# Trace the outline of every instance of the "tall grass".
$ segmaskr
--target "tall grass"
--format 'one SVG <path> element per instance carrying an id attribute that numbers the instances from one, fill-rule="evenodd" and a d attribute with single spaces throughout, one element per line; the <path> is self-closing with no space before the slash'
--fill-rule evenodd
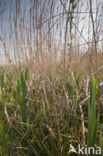
<path id="1" fill-rule="evenodd" d="M 26 70 L 25 77 L 24 76 L 23 72 L 22 74 L 21 72 L 20 78 L 20 80 L 18 76 L 17 79 L 17 87 L 16 85 L 17 90 L 18 102 L 20 104 L 21 110 L 22 121 L 25 122 L 27 122 L 27 107 L 28 99 L 27 95 L 28 95 L 26 83 L 27 76 L 27 72 Z"/>
<path id="2" fill-rule="evenodd" d="M 49 73 L 49 75 L 40 75 L 42 76 L 37 78 L 36 76 L 32 77 L 32 82 L 30 76 L 30 70 L 28 70 L 17 72 L 16 67 L 15 70 L 11 72 L 5 71 L 1 72 L 0 84 L 2 84 L 1 86 L 0 106 L 1 110 L 0 117 L 0 155 L 4 156 L 8 155 L 13 156 L 19 155 L 30 156 L 34 155 L 39 156 L 53 156 L 53 155 L 57 156 L 62 155 L 60 156 L 68 155 L 69 144 L 72 144 L 76 148 L 79 144 L 83 145 L 87 142 L 88 147 L 100 145 L 102 148 L 102 128 L 99 132 L 99 119 L 96 114 L 97 110 L 98 112 L 97 105 L 98 101 L 97 96 L 98 92 L 97 91 L 96 81 L 93 77 L 90 84 L 90 96 L 88 104 L 87 103 L 88 96 L 85 93 L 85 86 L 83 73 L 81 76 L 76 73 L 71 73 L 69 69 L 60 73 Z"/>
<path id="3" fill-rule="evenodd" d="M 102 42 L 98 43 L 102 36 L 103 35 L 99 35 L 102 30 L 102 16 L 98 13 L 102 11 L 100 7 L 102 2 L 97 3 L 96 10 L 97 8 L 95 27 L 91 28 L 91 21 L 88 22 L 88 42 L 83 35 L 84 25 L 83 28 L 79 27 L 80 22 L 86 21 L 86 14 L 80 15 L 82 8 L 90 13 L 91 13 L 92 24 L 94 25 L 94 23 L 92 11 L 84 7 L 89 6 L 87 1 L 85 5 L 82 1 L 74 1 L 76 0 L 62 2 L 61 0 L 44 0 L 40 1 L 36 0 L 28 1 L 12 0 L 4 1 L 6 0 L 0 2 L 0 7 L 4 8 L 4 11 L 7 6 L 7 10 L 2 15 L 0 11 L 0 17 L 2 25 L 0 27 L 1 36 L 0 37 L 1 51 L 4 55 L 6 60 L 5 65 L 0 66 L 0 156 L 67 156 L 73 154 L 68 152 L 70 144 L 77 148 L 78 144 L 85 145 L 86 143 L 88 147 L 94 146 L 94 147 L 99 145 L 103 149 L 102 123 L 103 95 L 102 88 L 99 87 L 99 82 L 101 82 L 103 78 L 103 64 L 102 66 L 103 55 L 101 52 L 103 49 Z M 95 40 L 95 50 L 94 48 L 94 44 L 91 33 L 93 29 Z M 97 107 L 98 103 L 100 107 L 100 111 L 98 111 Z M 83 40 L 83 49 L 80 44 Z M 95 64 L 98 69 L 95 73 Z M 91 79 L 92 75 L 95 77 Z M 97 50 L 100 52 L 97 54 Z M 92 9 L 92 2 L 91 4 L 90 3 Z"/>

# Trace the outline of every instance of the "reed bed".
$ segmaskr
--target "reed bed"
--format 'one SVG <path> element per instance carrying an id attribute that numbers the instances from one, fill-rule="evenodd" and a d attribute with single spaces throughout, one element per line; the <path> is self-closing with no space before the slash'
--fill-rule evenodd
<path id="1" fill-rule="evenodd" d="M 73 71 L 71 67 L 67 65 L 67 66 L 64 70 L 60 66 L 55 69 L 48 66 L 49 72 L 45 70 L 41 72 L 34 71 L 25 65 L 25 67 L 21 65 L 20 67 L 12 66 L 12 70 L 8 70 L 9 66 L 1 68 L 0 77 L 0 105 L 1 109 L 0 118 L 0 152 L 1 156 L 17 156 L 23 156 L 21 155 L 30 156 L 57 156 L 62 155 L 60 156 L 72 155 L 72 153 L 69 154 L 69 145 L 72 144 L 75 148 L 79 144 L 83 145 L 88 145 L 88 147 L 92 147 L 99 146 L 103 149 L 102 122 L 103 117 L 102 108 L 103 110 L 102 101 L 102 95 L 103 97 L 102 86 L 99 86 L 100 81 L 101 83 L 102 76 L 98 70 L 98 82 L 95 73 L 88 75 L 84 72 L 77 71 Z"/>

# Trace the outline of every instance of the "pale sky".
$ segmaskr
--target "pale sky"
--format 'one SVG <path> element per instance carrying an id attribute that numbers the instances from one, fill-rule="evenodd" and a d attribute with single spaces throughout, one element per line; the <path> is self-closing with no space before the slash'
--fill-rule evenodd
<path id="1" fill-rule="evenodd" d="M 13 57 L 13 50 L 14 52 L 13 46 L 14 43 L 10 41 L 9 36 L 10 38 L 10 26 L 13 26 L 12 27 L 12 32 L 14 27 L 14 22 L 11 23 L 11 25 L 10 24 L 9 20 L 10 16 L 10 6 L 9 4 L 10 0 L 1 0 L 0 4 L 0 10 L 6 9 L 4 13 L 0 15 L 0 23 L 1 23 L 0 27 L 1 37 L 6 44 L 6 47 Z M 88 40 L 93 40 L 91 39 L 92 33 L 92 27 L 91 23 L 90 14 L 88 13 L 79 13 L 77 18 L 76 19 L 78 23 L 77 30 L 78 28 L 78 31 L 76 30 L 78 37 L 77 43 L 79 40 L 80 44 L 81 44 L 85 43 L 84 38 L 88 43 Z M 64 41 L 65 23 L 65 19 L 64 21 L 60 20 L 58 23 L 58 26 L 56 23 L 55 25 L 51 31 L 53 35 L 54 33 L 55 42 L 58 42 L 59 48 L 61 48 L 61 46 Z M 21 11 L 23 7 L 22 16 L 17 19 L 19 19 L 23 20 L 22 17 L 24 17 L 23 14 L 24 9 L 25 11 L 25 36 L 26 38 L 26 33 L 29 28 L 28 29 L 29 24 L 29 20 L 30 6 L 31 6 L 30 1 L 26 0 L 20 0 L 21 6 Z M 99 24 L 100 25 L 102 26 L 103 19 L 102 14 L 103 16 L 103 0 L 93 0 L 93 5 L 94 19 L 95 21 L 96 10 L 97 12 L 96 8 L 98 8 L 98 13 L 99 11 L 98 18 L 97 17 Z M 78 12 L 89 12 L 89 3 L 88 5 L 89 0 L 80 0 L 79 6 L 78 8 Z M 55 4 L 55 10 L 54 14 L 60 13 L 62 10 L 61 11 L 62 6 L 60 6 L 60 0 L 54 0 Z M 12 14 L 11 15 L 11 19 L 13 22 L 14 18 L 15 6 L 15 0 L 11 0 L 12 4 L 11 10 Z M 3 55 L 2 45 L 2 41 L 0 44 L 0 54 L 1 52 L 0 59 L 0 64 L 1 62 L 5 64 L 4 53 Z M 55 18 L 53 18 L 54 23 L 56 22 L 57 18 L 56 16 Z M 103 39 L 102 38 L 103 34 L 99 35 L 99 39 Z M 61 39 L 60 36 L 60 31 L 62 31 L 61 34 Z M 32 45 L 34 41 L 33 42 L 31 38 Z M 50 17 L 45 17 L 48 19 Z M 57 25 L 58 27 L 60 29 L 57 29 Z M 24 49 L 27 50 L 28 50 L 28 48 Z M 68 7 L 67 3 L 66 6 L 67 7 Z M 13 38 L 16 36 L 12 36 Z M 64 0 L 64 1 L 62 0 L 64 2 L 66 1 Z M 100 22 L 99 20 L 100 17 Z M 12 33 L 14 34 L 13 31 Z M 25 43 L 27 42 L 26 40 Z M 49 14 L 47 15 L 49 16 Z M 44 20 L 45 22 L 45 19 Z M 46 29 L 45 30 L 46 32 Z M 102 33 L 102 30 L 101 31 Z"/>

